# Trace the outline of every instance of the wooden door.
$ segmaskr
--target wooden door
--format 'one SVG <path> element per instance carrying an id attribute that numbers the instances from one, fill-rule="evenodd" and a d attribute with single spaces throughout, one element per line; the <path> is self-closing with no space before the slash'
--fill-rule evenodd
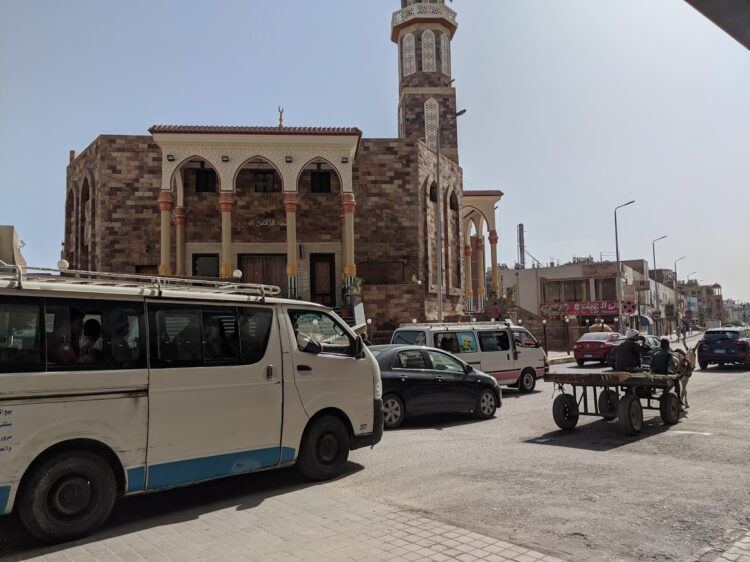
<path id="1" fill-rule="evenodd" d="M 311 264 L 311 270 L 310 274 L 311 284 L 311 301 L 327 306 L 332 307 L 336 305 L 335 261 L 335 254 L 312 254 L 310 258 Z"/>
<path id="2" fill-rule="evenodd" d="M 240 255 L 239 260 L 240 269 L 243 273 L 242 281 L 245 283 L 258 283 L 277 286 L 281 288 L 281 296 L 287 296 L 286 261 L 286 255 Z"/>

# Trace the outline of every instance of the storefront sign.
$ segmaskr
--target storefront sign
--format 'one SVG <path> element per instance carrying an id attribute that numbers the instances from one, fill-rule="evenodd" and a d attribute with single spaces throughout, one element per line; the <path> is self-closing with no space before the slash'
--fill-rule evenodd
<path id="1" fill-rule="evenodd" d="M 585 316 L 616 316 L 618 313 L 618 306 L 617 301 L 594 301 L 592 302 L 576 302 L 545 304 L 541 305 L 541 313 L 543 317 Z"/>
<path id="2" fill-rule="evenodd" d="M 615 275 L 617 270 L 616 268 L 616 264 L 612 263 L 600 263 L 596 264 L 583 265 L 583 277 L 610 277 Z"/>

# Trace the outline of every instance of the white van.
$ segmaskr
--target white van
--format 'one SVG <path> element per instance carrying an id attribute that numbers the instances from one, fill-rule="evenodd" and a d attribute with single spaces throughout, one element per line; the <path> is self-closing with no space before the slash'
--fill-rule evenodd
<path id="1" fill-rule="evenodd" d="M 0 272 L 0 515 L 16 511 L 25 527 L 37 538 L 51 543 L 89 535 L 106 520 L 118 496 L 152 492 L 217 478 L 297 464 L 302 473 L 312 479 L 327 479 L 342 473 L 350 450 L 379 443 L 383 427 L 379 365 L 357 335 L 329 309 L 310 303 L 267 297 L 280 292 L 276 287 L 140 277 L 74 273 L 37 275 L 15 268 L 12 274 Z"/>
<path id="2" fill-rule="evenodd" d="M 391 343 L 397 344 L 421 345 L 442 349 L 456 355 L 471 365 L 491 375 L 501 384 L 516 387 L 523 393 L 531 393 L 535 388 L 537 378 L 543 377 L 549 369 L 547 356 L 540 344 L 529 331 L 522 327 L 512 325 L 508 322 L 503 323 L 490 322 L 423 324 L 404 324 L 393 333 Z"/>

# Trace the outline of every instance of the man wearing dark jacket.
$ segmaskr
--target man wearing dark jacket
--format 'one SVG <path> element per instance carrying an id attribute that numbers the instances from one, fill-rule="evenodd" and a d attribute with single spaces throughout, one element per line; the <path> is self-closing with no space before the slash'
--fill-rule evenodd
<path id="1" fill-rule="evenodd" d="M 638 330 L 628 330 L 627 335 L 627 339 L 617 347 L 615 354 L 615 371 L 634 371 L 641 368 L 641 345 L 637 342 L 643 339 Z"/>
<path id="2" fill-rule="evenodd" d="M 672 356 L 668 339 L 662 339 L 660 343 L 660 350 L 653 357 L 651 363 L 651 369 L 654 374 L 665 375 L 670 374 L 669 369 Z"/>

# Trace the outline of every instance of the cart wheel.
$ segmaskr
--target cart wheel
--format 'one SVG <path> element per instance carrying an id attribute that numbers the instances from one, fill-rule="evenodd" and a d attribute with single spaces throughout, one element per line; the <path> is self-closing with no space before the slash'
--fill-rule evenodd
<path id="1" fill-rule="evenodd" d="M 608 389 L 603 391 L 599 394 L 598 403 L 599 411 L 603 418 L 610 421 L 616 419 L 618 414 L 617 413 L 619 397 L 616 391 Z"/>
<path id="2" fill-rule="evenodd" d="M 643 424 L 643 410 L 639 398 L 632 394 L 626 394 L 620 399 L 618 407 L 618 423 L 620 427 L 626 434 L 635 435 L 641 431 Z"/>
<path id="3" fill-rule="evenodd" d="M 673 425 L 679 422 L 680 405 L 678 396 L 673 393 L 667 393 L 660 398 L 660 409 L 661 417 L 665 424 L 669 425 Z"/>
<path id="4" fill-rule="evenodd" d="M 575 428 L 578 422 L 579 416 L 577 404 L 573 396 L 568 394 L 561 394 L 553 401 L 553 417 L 556 424 L 563 430 L 571 430 Z"/>

